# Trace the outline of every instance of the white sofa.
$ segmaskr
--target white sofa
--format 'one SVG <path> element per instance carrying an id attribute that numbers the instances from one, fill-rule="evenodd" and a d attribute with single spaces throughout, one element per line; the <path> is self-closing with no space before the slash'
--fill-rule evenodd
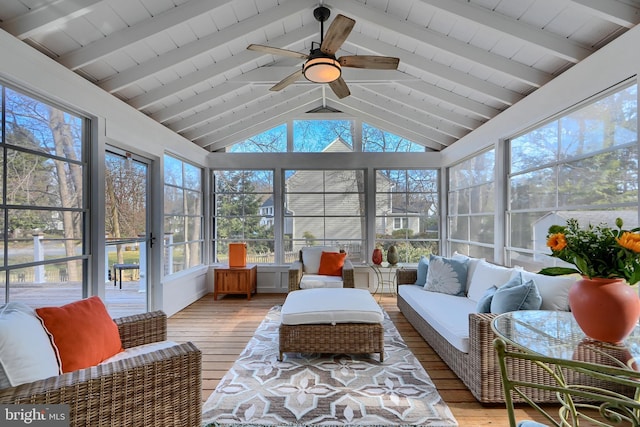
<path id="1" fill-rule="evenodd" d="M 470 390 L 477 400 L 483 403 L 495 403 L 504 401 L 499 368 L 496 353 L 493 346 L 494 335 L 491 329 L 491 321 L 498 313 L 478 313 L 478 302 L 493 285 L 498 289 L 516 276 L 524 282 L 533 281 L 541 299 L 540 309 L 559 310 L 568 310 L 568 290 L 578 276 L 557 277 L 545 276 L 525 271 L 519 268 L 510 268 L 494 265 L 483 260 L 456 255 L 461 260 L 467 259 L 467 278 L 464 287 L 464 294 L 459 296 L 426 290 L 423 286 L 415 285 L 419 270 L 412 268 L 404 268 L 397 271 L 398 294 L 397 305 L 408 320 Z M 523 362 L 523 366 L 514 367 L 522 376 L 545 375 L 538 369 Z M 539 390 L 530 397 L 539 402 L 556 402 L 555 395 Z"/>

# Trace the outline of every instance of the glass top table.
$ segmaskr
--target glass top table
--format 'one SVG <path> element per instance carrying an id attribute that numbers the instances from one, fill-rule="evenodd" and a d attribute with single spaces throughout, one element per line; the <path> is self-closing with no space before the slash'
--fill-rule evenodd
<path id="1" fill-rule="evenodd" d="M 496 335 L 508 343 L 523 351 L 549 357 L 568 360 L 577 360 L 611 366 L 625 367 L 640 371 L 640 325 L 636 327 L 629 337 L 620 345 L 604 343 L 587 338 L 578 325 L 570 312 L 541 310 L 507 312 L 498 316 L 492 321 L 492 328 Z"/>

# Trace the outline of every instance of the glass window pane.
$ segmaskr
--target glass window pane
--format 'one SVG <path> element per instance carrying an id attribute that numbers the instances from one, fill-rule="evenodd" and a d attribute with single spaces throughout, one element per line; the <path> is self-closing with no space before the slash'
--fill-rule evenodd
<path id="1" fill-rule="evenodd" d="M 352 122 L 349 120 L 293 120 L 293 151 L 298 152 L 349 152 L 353 150 L 352 133 Z"/>
<path id="2" fill-rule="evenodd" d="M 202 188 L 202 172 L 201 168 L 184 162 L 184 187 L 188 189 L 194 190 L 200 192 Z"/>
<path id="3" fill-rule="evenodd" d="M 546 168 L 511 177 L 510 183 L 510 209 L 515 210 L 524 209 L 532 207 L 542 208 L 543 207 L 552 207 L 556 206 L 556 175 L 555 168 Z"/>
<path id="4" fill-rule="evenodd" d="M 485 182 L 493 182 L 495 179 L 494 175 L 495 167 L 495 153 L 493 149 L 473 157 L 450 168 L 450 190 L 465 188 Z"/>
<path id="5" fill-rule="evenodd" d="M 75 176 L 82 178 L 82 171 L 81 166 L 60 160 L 55 160 L 35 154 L 31 154 L 20 151 L 7 149 L 7 203 L 17 205 L 51 207 L 72 207 L 79 208 L 83 207 L 82 192 L 82 180 L 69 179 Z M 63 179 L 59 178 L 61 172 Z"/>
<path id="6" fill-rule="evenodd" d="M 510 228 L 509 235 L 511 246 L 524 249 L 534 249 L 534 227 L 537 222 L 549 212 L 526 212 L 524 213 L 514 213 L 510 214 Z"/>
<path id="7" fill-rule="evenodd" d="M 164 186 L 164 211 L 165 215 L 184 214 L 184 190 L 175 187 L 169 186 Z"/>
<path id="8" fill-rule="evenodd" d="M 405 139 L 400 136 L 380 129 L 363 122 L 362 129 L 362 151 L 369 152 L 425 152 L 425 147 Z"/>
<path id="9" fill-rule="evenodd" d="M 283 124 L 279 126 L 247 139 L 243 142 L 232 145 L 228 151 L 234 153 L 251 153 L 274 152 L 287 152 L 287 124 Z"/>
<path id="10" fill-rule="evenodd" d="M 50 264 L 14 269 L 9 272 L 9 285 L 10 289 L 9 300 L 14 301 L 21 301 L 36 308 L 45 304 L 49 306 L 58 306 L 82 299 L 82 281 L 83 260 L 74 260 L 62 263 Z M 33 298 L 35 292 L 39 297 L 38 301 Z"/>
<path id="11" fill-rule="evenodd" d="M 196 215 L 200 216 L 202 213 L 202 193 L 198 191 L 193 191 L 185 190 L 186 206 L 186 210 L 185 215 Z"/>
<path id="12" fill-rule="evenodd" d="M 6 92 L 5 105 L 5 111 L 6 127 L 5 140 L 7 144 L 19 146 L 51 155 L 62 157 L 75 161 L 82 161 L 82 140 L 84 133 L 83 119 L 8 88 L 5 88 Z"/>
<path id="13" fill-rule="evenodd" d="M 165 197 L 164 204 L 165 258 L 165 275 L 203 264 L 204 232 L 203 234 L 204 214 L 202 184 L 202 168 L 165 154 L 165 185 L 164 189 Z"/>
<path id="14" fill-rule="evenodd" d="M 604 205 L 628 203 L 635 203 L 638 199 L 638 179 L 637 175 L 638 153 L 637 146 L 604 153 L 581 160 L 564 164 L 559 169 L 559 202 L 559 206 L 598 205 Z"/>
<path id="15" fill-rule="evenodd" d="M 482 185 L 473 187 L 470 190 L 470 213 L 481 213 L 494 212 L 495 208 L 494 204 L 495 186 L 493 182 Z"/>
<path id="16" fill-rule="evenodd" d="M 169 184 L 175 186 L 182 187 L 183 185 L 182 161 L 174 157 L 165 154 L 164 159 L 164 180 L 165 184 Z"/>
<path id="17" fill-rule="evenodd" d="M 494 243 L 494 215 L 488 215 L 484 216 L 470 216 L 470 236 L 469 240 L 476 242 L 490 244 Z"/>
<path id="18" fill-rule="evenodd" d="M 637 86 L 633 85 L 627 88 L 584 107 L 560 119 L 561 137 L 561 158 L 566 159 L 591 153 L 618 145 L 635 142 L 637 138 L 637 121 L 635 104 L 637 103 Z"/>
<path id="19" fill-rule="evenodd" d="M 532 168 L 538 165 L 546 165 L 556 161 L 558 157 L 558 122 L 554 121 L 535 130 L 510 141 L 510 152 L 511 163 L 510 167 L 511 173 L 514 173 Z"/>
<path id="20" fill-rule="evenodd" d="M 450 218 L 450 229 L 449 231 L 451 239 L 460 240 L 469 240 L 469 217 L 465 216 L 456 216 Z"/>

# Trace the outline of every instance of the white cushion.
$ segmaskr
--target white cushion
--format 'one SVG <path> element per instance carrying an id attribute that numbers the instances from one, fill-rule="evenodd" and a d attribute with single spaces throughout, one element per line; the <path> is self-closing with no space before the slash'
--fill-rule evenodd
<path id="1" fill-rule="evenodd" d="M 491 286 L 497 286 L 498 288 L 509 281 L 517 272 L 515 269 L 496 265 L 483 260 L 481 260 L 476 266 L 470 283 L 468 292 L 467 294 L 468 298 L 477 303 Z"/>
<path id="2" fill-rule="evenodd" d="M 34 310 L 25 304 L 12 302 L 0 307 L 0 365 L 1 369 L 0 376 L 0 387 L 5 388 L 48 378 L 60 374 L 57 358 L 48 335 L 36 315 Z"/>
<path id="3" fill-rule="evenodd" d="M 300 283 L 300 289 L 327 288 L 343 288 L 343 280 L 341 276 L 332 276 L 312 274 L 308 274 L 304 273 L 302 277 Z"/>
<path id="4" fill-rule="evenodd" d="M 320 261 L 322 252 L 339 252 L 339 248 L 324 246 L 313 246 L 302 248 L 302 258 L 304 273 L 313 274 L 317 274 L 319 270 L 320 265 Z"/>
<path id="5" fill-rule="evenodd" d="M 169 348 L 179 344 L 175 342 L 171 341 L 160 341 L 158 342 L 150 343 L 128 348 L 121 352 L 101 362 L 100 365 L 131 358 L 136 356 L 148 354 L 158 350 Z"/>
<path id="6" fill-rule="evenodd" d="M 401 285 L 398 292 L 418 314 L 445 339 L 456 348 L 466 354 L 469 350 L 469 313 L 476 313 L 476 303 L 468 298 L 423 290 L 421 287 L 412 285 Z"/>
<path id="7" fill-rule="evenodd" d="M 568 295 L 570 287 L 581 277 L 578 274 L 566 276 L 549 276 L 530 272 L 522 270 L 522 276 L 524 281 L 533 280 L 537 287 L 542 299 L 542 304 L 540 309 L 545 310 L 554 310 L 569 311 Z"/>
<path id="8" fill-rule="evenodd" d="M 289 325 L 314 324 L 355 323 L 380 323 L 384 320 L 382 310 L 368 290 L 351 288 L 343 289 L 314 289 L 293 291 L 288 294 L 281 311 L 281 323 Z"/>

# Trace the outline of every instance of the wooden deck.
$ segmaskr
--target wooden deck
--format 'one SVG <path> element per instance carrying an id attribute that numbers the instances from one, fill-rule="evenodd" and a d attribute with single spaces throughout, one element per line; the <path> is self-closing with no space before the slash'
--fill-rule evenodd
<path id="1" fill-rule="evenodd" d="M 179 342 L 193 341 L 203 351 L 203 400 L 207 399 L 222 377 L 232 365 L 249 340 L 269 309 L 274 305 L 283 303 L 286 294 L 257 294 L 248 302 L 244 296 L 238 295 L 225 296 L 214 301 L 211 293 L 173 316 L 168 321 L 169 339 Z M 481 406 L 462 383 L 406 320 L 397 308 L 395 297 L 385 295 L 382 299 L 381 304 L 391 318 L 407 344 L 432 378 L 442 397 L 446 401 L 461 427 L 508 427 L 507 413 L 503 405 Z M 527 419 L 544 420 L 528 407 L 522 407 L 517 414 L 518 420 Z"/>
<path id="2" fill-rule="evenodd" d="M 33 284 L 27 283 L 11 287 L 10 300 L 23 302 L 33 307 L 58 306 L 81 299 L 83 294 L 80 282 L 60 282 L 62 283 Z M 122 288 L 113 285 L 113 281 L 105 283 L 105 304 L 109 313 L 113 318 L 146 312 L 146 292 L 139 292 L 140 281 L 123 279 Z"/>

